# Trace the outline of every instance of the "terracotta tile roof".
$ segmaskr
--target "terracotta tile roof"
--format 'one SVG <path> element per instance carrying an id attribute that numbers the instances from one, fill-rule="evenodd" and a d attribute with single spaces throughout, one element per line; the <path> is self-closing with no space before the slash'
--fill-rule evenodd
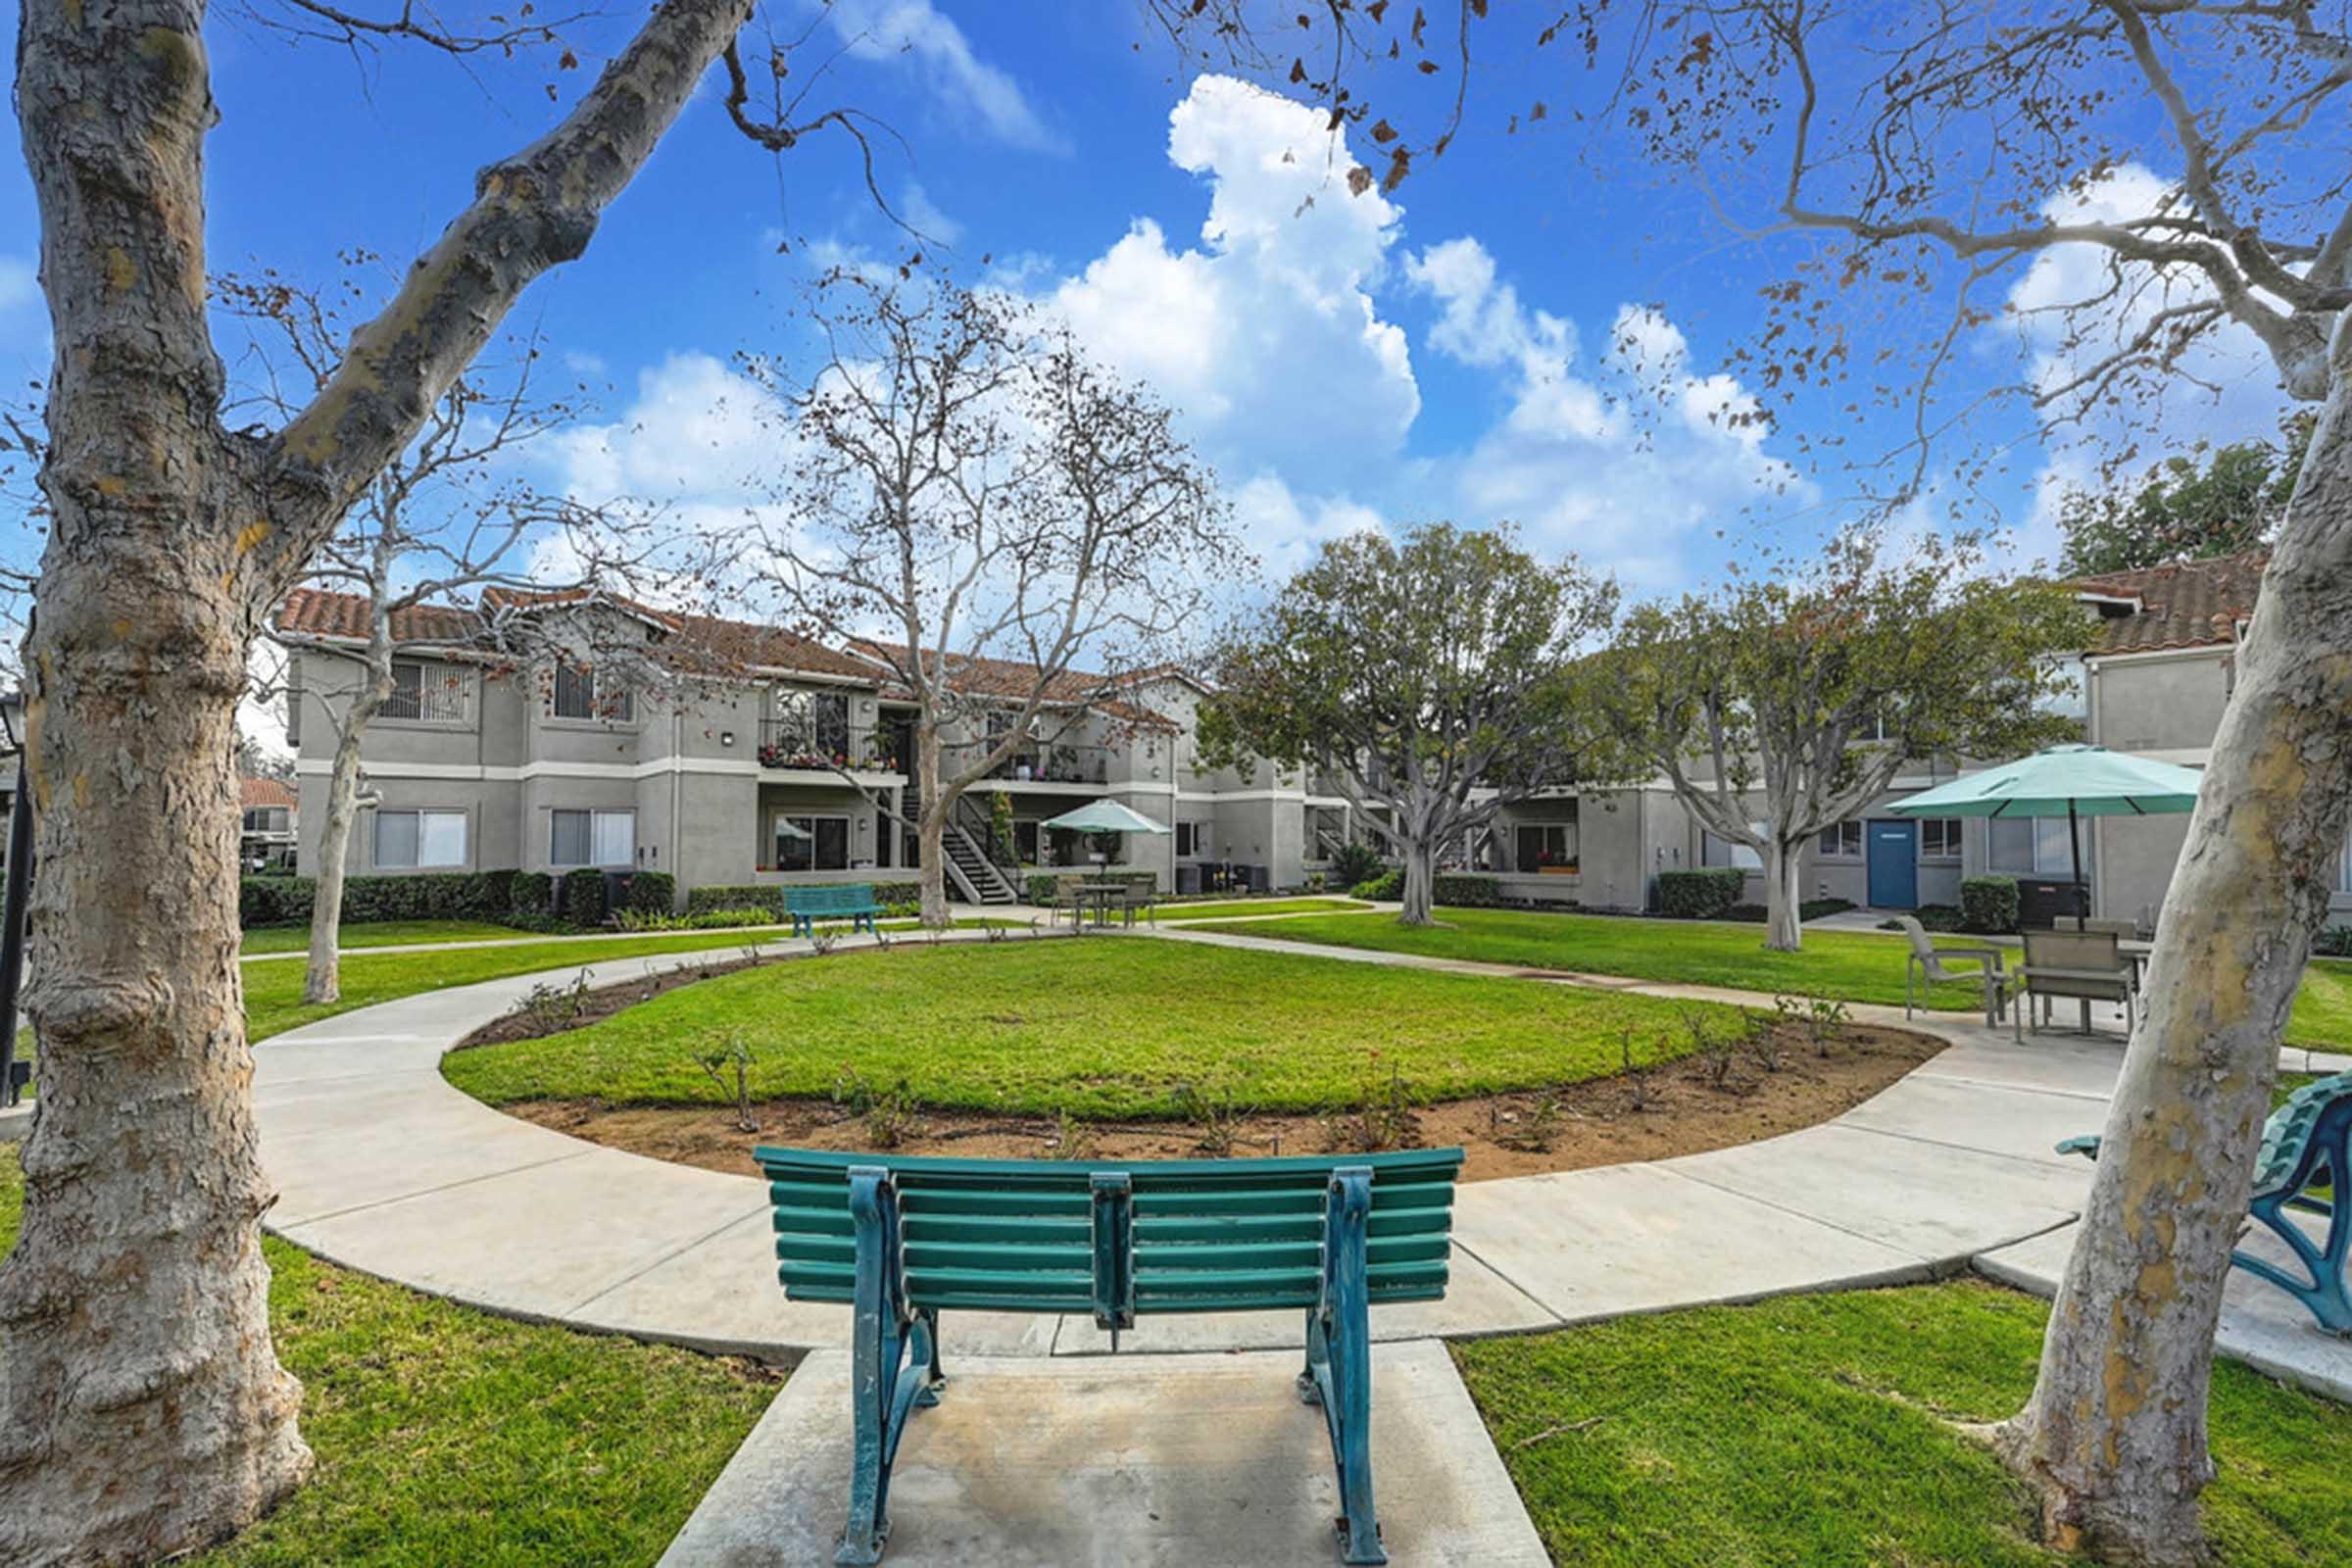
<path id="1" fill-rule="evenodd" d="M 874 680 L 878 675 L 871 664 L 779 628 L 715 617 L 674 614 L 627 599 L 606 596 L 604 603 L 669 630 L 673 639 L 663 651 L 674 663 L 708 674 L 749 667 L 782 669 Z M 484 610 L 491 614 L 580 603 L 593 596 L 586 591 L 532 592 L 491 587 L 481 594 L 482 610 L 451 605 L 424 605 L 394 612 L 393 638 L 402 644 L 455 646 L 480 639 L 485 629 Z M 362 596 L 300 587 L 289 594 L 274 622 L 281 633 L 362 640 L 368 635 L 368 601 Z"/>
<path id="2" fill-rule="evenodd" d="M 2070 585 L 2082 594 L 2138 601 L 2138 610 L 2109 615 L 2101 621 L 2086 652 L 2094 655 L 2150 652 L 2234 644 L 2241 624 L 2252 616 L 2268 554 L 2255 553 L 2076 578 Z"/>
<path id="3" fill-rule="evenodd" d="M 1142 706 L 1100 696 L 1106 690 L 1129 685 L 1159 671 L 1145 671 L 1131 677 L 1112 677 L 1083 670 L 1065 669 L 1049 682 L 1043 696 L 1047 705 L 1085 706 L 1124 722 L 1173 731 L 1179 726 L 1162 714 Z M 1025 700 L 1034 689 L 1036 665 L 1027 662 L 973 656 L 953 656 L 948 662 L 949 683 L 969 695 Z M 904 659 L 901 648 L 861 639 L 851 646 L 877 662 Z M 906 691 L 894 679 L 885 693 L 906 700 Z"/>
<path id="4" fill-rule="evenodd" d="M 292 788 L 280 780 L 271 778 L 240 775 L 240 804 L 243 808 L 295 808 L 298 798 Z"/>
<path id="5" fill-rule="evenodd" d="M 368 635 L 368 604 L 365 597 L 310 588 L 291 590 L 276 615 L 275 624 L 280 633 L 363 640 Z M 403 643 L 451 644 L 466 642 L 476 635 L 481 622 L 474 611 L 459 606 L 419 605 L 394 613 L 392 630 L 395 640 Z"/>

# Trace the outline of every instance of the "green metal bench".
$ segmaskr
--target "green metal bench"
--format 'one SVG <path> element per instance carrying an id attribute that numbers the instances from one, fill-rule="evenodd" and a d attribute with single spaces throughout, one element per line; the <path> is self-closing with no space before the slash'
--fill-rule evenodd
<path id="1" fill-rule="evenodd" d="M 2249 1205 L 2250 1215 L 2272 1229 L 2310 1274 L 2309 1283 L 2243 1250 L 2232 1251 L 2233 1265 L 2287 1292 L 2311 1311 L 2323 1331 L 2352 1337 L 2352 1298 L 2347 1296 L 2347 1256 L 2352 1253 L 2352 1203 L 2346 1200 L 2352 1185 L 2352 1072 L 2319 1079 L 2293 1092 L 2266 1122 Z M 2316 1246 L 2300 1225 L 2286 1214 L 2291 1209 L 2326 1217 L 2329 1221 L 2324 1241 Z M 2073 1138 L 2056 1145 L 2057 1152 L 2096 1157 L 2102 1140 L 2096 1135 Z"/>
<path id="2" fill-rule="evenodd" d="M 1346 1563 L 1386 1563 L 1374 1510 L 1369 1435 L 1371 1304 L 1440 1299 L 1446 1289 L 1452 1201 L 1461 1149 L 1321 1157 L 1117 1162 L 956 1159 L 760 1148 L 755 1156 L 769 1179 L 780 1276 L 789 1299 L 852 1304 L 855 1461 L 848 1522 L 835 1560 L 849 1566 L 878 1563 L 887 1536 L 890 1472 L 909 1413 L 939 1401 L 939 1314 L 956 1309 L 1086 1314 L 1113 1337 L 1146 1315 L 1276 1309 L 1304 1311 L 1306 1345 L 1300 1397 L 1323 1408 L 1345 1513 L 1335 1523 Z"/>
<path id="3" fill-rule="evenodd" d="M 851 918 L 854 930 L 874 931 L 874 919 L 882 910 L 874 900 L 870 884 L 787 887 L 784 894 L 785 910 L 790 921 L 792 936 L 813 936 L 813 920 Z"/>

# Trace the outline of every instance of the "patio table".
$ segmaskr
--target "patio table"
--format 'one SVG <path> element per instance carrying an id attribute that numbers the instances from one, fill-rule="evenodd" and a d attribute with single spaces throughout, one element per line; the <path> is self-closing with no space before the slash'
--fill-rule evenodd
<path id="1" fill-rule="evenodd" d="M 1099 928 L 1107 928 L 1110 902 L 1113 897 L 1124 894 L 1127 884 L 1121 880 L 1091 880 L 1080 883 L 1077 890 L 1082 901 L 1093 904 L 1095 913 L 1095 925 Z"/>
<path id="2" fill-rule="evenodd" d="M 2036 979 L 2055 981 L 2115 981 L 2120 971 L 2097 969 L 2079 969 L 2030 965 L 2021 967 L 2017 972 L 2023 979 L 2026 991 L 2018 1000 L 2019 1005 L 2030 1005 L 2033 998 L 2033 986 Z M 2085 1035 L 2093 1034 L 2090 1012 L 2091 1001 L 2083 997 L 2081 1001 L 2081 1032 Z M 2045 1020 L 2048 1015 L 2050 1001 L 2059 1000 L 2044 996 L 2043 1001 Z M 2136 967 L 2145 955 L 2133 956 L 2135 973 L 2134 984 L 2136 989 Z"/>

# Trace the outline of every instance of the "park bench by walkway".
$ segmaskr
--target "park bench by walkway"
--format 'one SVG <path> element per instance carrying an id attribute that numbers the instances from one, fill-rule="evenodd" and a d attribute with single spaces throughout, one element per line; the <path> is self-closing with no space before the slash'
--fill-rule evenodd
<path id="1" fill-rule="evenodd" d="M 2352 1337 L 2352 1298 L 2347 1296 L 2347 1255 L 2352 1252 L 2352 1072 L 2320 1079 L 2293 1092 L 2266 1122 L 2248 1212 L 2275 1233 L 2311 1276 L 2308 1284 L 2267 1260 L 2241 1250 L 2232 1252 L 2234 1266 L 2286 1292 L 2309 1309 L 2324 1331 Z M 2325 1239 L 2316 1245 L 2288 1210 L 2311 1213 L 2329 1220 Z M 2101 1137 L 2090 1135 L 2065 1140 L 2057 1152 L 2097 1157 Z"/>
<path id="2" fill-rule="evenodd" d="M 790 1299 L 852 1304 L 854 1462 L 848 1522 L 835 1559 L 842 1564 L 876 1564 L 889 1533 L 890 1471 L 910 1413 L 939 1402 L 939 1313 L 950 1310 L 1086 1313 L 1114 1337 L 1144 1315 L 1287 1309 L 1305 1312 L 1305 1365 L 1298 1380 L 1302 1399 L 1323 1409 L 1345 1513 L 1335 1522 L 1346 1563 L 1386 1563 L 1374 1508 L 1370 1437 L 1371 1304 L 1441 1299 L 1446 1288 L 1454 1182 L 1464 1155 L 1460 1149 L 1309 1157 L 1118 1162 L 954 1159 L 760 1148 L 755 1155 L 768 1178 L 780 1277 Z"/>
<path id="3" fill-rule="evenodd" d="M 874 900 L 872 886 L 865 884 L 788 887 L 784 890 L 784 904 L 794 937 L 812 937 L 814 919 L 852 919 L 854 931 L 874 932 L 874 918 L 883 911 Z"/>

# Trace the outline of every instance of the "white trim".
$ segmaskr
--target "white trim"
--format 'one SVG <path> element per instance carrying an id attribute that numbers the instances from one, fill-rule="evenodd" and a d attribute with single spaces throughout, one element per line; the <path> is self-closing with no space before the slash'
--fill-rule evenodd
<path id="1" fill-rule="evenodd" d="M 2199 659 L 2222 659 L 2236 651 L 2239 644 L 2216 642 L 2179 648 L 2170 648 L 2112 654 L 2086 653 L 2081 656 L 2086 666 L 2094 669 L 2104 664 L 2148 662 Z"/>
<path id="2" fill-rule="evenodd" d="M 1216 792 L 1188 791 L 1179 789 L 1174 792 L 1176 800 L 1180 802 L 1293 802 L 1305 803 L 1308 799 L 1302 790 L 1284 790 L 1268 789 Z M 1334 805 L 1346 803 L 1334 800 Z"/>
<path id="3" fill-rule="evenodd" d="M 523 764 L 466 764 L 396 761 L 363 763 L 362 772 L 369 777 L 492 782 L 516 782 L 545 777 L 633 781 L 669 774 L 695 773 L 759 778 L 762 773 L 756 762 L 737 760 L 671 757 L 639 763 L 603 763 L 537 760 Z M 296 775 L 323 777 L 332 774 L 330 759 L 305 758 L 296 760 Z M 828 771 L 820 777 L 839 785 L 839 776 Z"/>

